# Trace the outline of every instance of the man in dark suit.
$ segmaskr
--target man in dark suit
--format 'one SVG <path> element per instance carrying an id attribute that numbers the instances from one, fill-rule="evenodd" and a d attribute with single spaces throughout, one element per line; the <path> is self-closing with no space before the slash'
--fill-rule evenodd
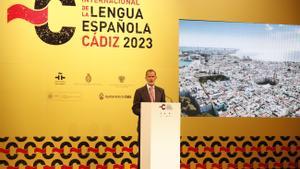
<path id="1" fill-rule="evenodd" d="M 133 103 L 132 110 L 135 115 L 138 115 L 138 126 L 137 128 L 138 132 L 139 152 L 140 152 L 140 114 L 141 102 L 165 102 L 165 94 L 164 89 L 161 88 L 157 86 L 155 86 L 155 81 L 157 78 L 155 70 L 151 69 L 150 69 L 146 71 L 145 79 L 146 79 L 147 83 L 146 85 L 136 90 L 135 93 Z M 139 154 L 138 168 L 140 169 L 140 153 Z"/>

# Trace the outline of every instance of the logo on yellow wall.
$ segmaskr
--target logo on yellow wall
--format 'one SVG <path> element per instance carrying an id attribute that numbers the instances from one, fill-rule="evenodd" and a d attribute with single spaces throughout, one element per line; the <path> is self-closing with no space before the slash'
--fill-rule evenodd
<path id="1" fill-rule="evenodd" d="M 89 83 L 92 81 L 92 77 L 89 72 L 88 74 L 87 72 L 87 75 L 85 77 L 86 82 Z"/>
<path id="2" fill-rule="evenodd" d="M 57 76 L 55 76 L 56 81 L 55 82 L 56 85 L 64 85 L 65 84 L 65 80 L 66 78 L 63 74 L 62 72 L 58 72 Z"/>
<path id="3" fill-rule="evenodd" d="M 118 77 L 120 83 L 124 83 L 125 79 L 125 76 L 121 75 Z"/>
<path id="4" fill-rule="evenodd" d="M 67 27 L 63 26 L 59 32 L 52 32 L 49 27 L 48 22 L 48 5 L 51 0 L 35 0 L 35 5 L 33 10 L 21 4 L 16 4 L 9 7 L 7 11 L 7 22 L 9 22 L 15 19 L 19 18 L 25 20 L 36 26 L 35 27 L 36 33 L 41 40 L 48 44 L 53 45 L 61 45 L 69 41 L 73 36 L 75 32 L 75 27 Z M 75 0 L 60 0 L 63 6 L 76 6 Z"/>
<path id="5" fill-rule="evenodd" d="M 102 92 L 99 94 L 99 99 L 102 100 L 103 100 L 105 96 L 104 95 Z"/>

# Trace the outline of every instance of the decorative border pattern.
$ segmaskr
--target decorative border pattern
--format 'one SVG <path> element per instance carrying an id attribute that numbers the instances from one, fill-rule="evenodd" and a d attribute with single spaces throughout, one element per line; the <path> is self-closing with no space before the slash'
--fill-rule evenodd
<path id="1" fill-rule="evenodd" d="M 36 169 L 40 168 L 47 169 L 71 169 L 73 168 L 86 169 L 94 168 L 99 169 L 137 169 L 138 153 L 138 146 L 137 137 L 131 136 L 76 136 L 64 137 L 66 136 L 40 137 L 4 137 L 0 138 L 0 168 L 13 169 L 18 169 L 22 168 L 29 169 Z M 216 169 L 231 168 L 252 168 L 300 168 L 300 136 L 181 136 L 181 155 L 181 169 L 205 169 L 212 168 Z"/>

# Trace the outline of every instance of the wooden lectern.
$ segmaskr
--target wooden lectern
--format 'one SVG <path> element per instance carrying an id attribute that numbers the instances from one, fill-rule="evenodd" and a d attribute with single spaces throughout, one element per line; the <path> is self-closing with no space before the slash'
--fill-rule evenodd
<path id="1" fill-rule="evenodd" d="M 154 102 L 150 103 L 143 102 L 141 105 L 141 109 L 140 148 L 140 165 L 141 169 L 180 169 L 180 119 L 181 115 L 180 103 L 168 103 Z"/>

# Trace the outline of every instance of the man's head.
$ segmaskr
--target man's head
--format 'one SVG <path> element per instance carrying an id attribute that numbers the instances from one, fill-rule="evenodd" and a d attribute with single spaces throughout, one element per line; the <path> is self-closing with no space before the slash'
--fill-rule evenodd
<path id="1" fill-rule="evenodd" d="M 146 80 L 148 85 L 153 86 L 155 83 L 156 78 L 157 78 L 155 70 L 151 69 L 149 69 L 146 71 L 145 78 Z"/>

